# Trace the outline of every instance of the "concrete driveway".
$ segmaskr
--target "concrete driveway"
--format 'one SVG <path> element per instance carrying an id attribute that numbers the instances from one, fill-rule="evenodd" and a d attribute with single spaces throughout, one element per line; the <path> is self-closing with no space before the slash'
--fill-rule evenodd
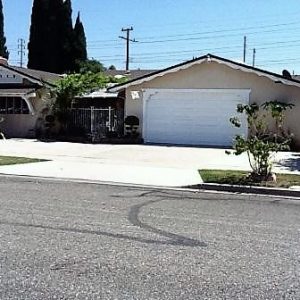
<path id="1" fill-rule="evenodd" d="M 246 155 L 237 156 L 225 154 L 225 149 L 170 146 L 152 145 L 119 145 L 97 144 L 85 144 L 61 142 L 42 142 L 31 139 L 11 139 L 0 142 L 0 155 L 20 156 L 52 160 L 47 162 L 10 166 L 0 166 L 0 173 L 7 174 L 53 177 L 80 179 L 111 182 L 165 186 L 185 186 L 200 183 L 201 179 L 198 173 L 197 169 L 223 169 L 250 170 Z M 280 163 L 274 167 L 276 172 L 300 173 L 300 154 L 286 152 L 277 154 L 276 159 Z"/>

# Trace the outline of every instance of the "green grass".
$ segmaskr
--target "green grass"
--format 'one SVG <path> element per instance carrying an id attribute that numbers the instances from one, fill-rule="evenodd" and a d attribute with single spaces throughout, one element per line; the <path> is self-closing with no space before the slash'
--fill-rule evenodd
<path id="1" fill-rule="evenodd" d="M 21 164 L 37 162 L 42 162 L 47 160 L 40 159 L 28 158 L 22 157 L 4 156 L 0 156 L 0 166 L 7 165 Z"/>
<path id="2" fill-rule="evenodd" d="M 253 185 L 257 186 L 278 187 L 289 187 L 295 185 L 300 185 L 300 175 L 286 174 L 276 174 L 277 179 L 276 182 L 255 182 L 249 178 L 249 172 L 244 171 L 222 170 L 199 170 L 199 173 L 205 183 L 216 183 L 220 184 L 241 185 Z"/>

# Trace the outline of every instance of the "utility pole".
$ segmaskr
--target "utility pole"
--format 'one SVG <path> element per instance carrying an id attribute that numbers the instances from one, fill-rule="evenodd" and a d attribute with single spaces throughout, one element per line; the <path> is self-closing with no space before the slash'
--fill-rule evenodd
<path id="1" fill-rule="evenodd" d="M 255 64 L 256 54 L 256 50 L 254 47 L 253 52 L 253 60 L 252 65 L 254 68 Z"/>
<path id="2" fill-rule="evenodd" d="M 118 37 L 125 40 L 126 42 L 126 71 L 129 71 L 129 62 L 130 58 L 129 51 L 130 42 L 138 42 L 134 39 L 130 39 L 130 32 L 133 31 L 133 27 L 129 27 L 131 28 L 122 28 L 121 32 L 126 32 L 126 37 L 120 36 Z"/>
<path id="3" fill-rule="evenodd" d="M 18 53 L 20 56 L 20 67 L 23 67 L 23 58 L 25 55 L 25 40 L 21 38 L 19 39 L 18 40 Z"/>
<path id="4" fill-rule="evenodd" d="M 243 61 L 245 64 L 246 60 L 246 52 L 247 42 L 247 38 L 248 37 L 244 36 L 244 40 L 243 55 Z"/>

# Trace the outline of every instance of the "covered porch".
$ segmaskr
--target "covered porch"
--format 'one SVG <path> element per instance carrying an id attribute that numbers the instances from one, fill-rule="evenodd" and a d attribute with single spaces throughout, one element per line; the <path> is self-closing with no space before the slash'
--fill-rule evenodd
<path id="1" fill-rule="evenodd" d="M 1 132 L 7 137 L 34 137 L 36 127 L 37 117 L 34 100 L 36 97 L 36 90 L 32 88 L 25 89 L 0 89 L 0 117 L 1 121 L 0 126 Z"/>
<path id="2" fill-rule="evenodd" d="M 67 110 L 66 127 L 66 137 L 87 140 L 94 142 L 104 142 L 110 139 L 121 139 L 124 135 L 124 93 L 109 93 L 104 89 L 77 97 L 73 100 L 71 108 Z"/>

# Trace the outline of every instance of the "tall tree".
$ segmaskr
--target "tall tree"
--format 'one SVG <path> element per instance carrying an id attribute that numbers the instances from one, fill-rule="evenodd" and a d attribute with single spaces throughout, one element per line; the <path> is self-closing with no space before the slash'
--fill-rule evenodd
<path id="1" fill-rule="evenodd" d="M 86 41 L 83 25 L 78 14 L 74 30 L 72 22 L 72 5 L 71 0 L 34 0 L 32 11 L 30 33 L 30 40 L 28 45 L 29 55 L 28 67 L 58 73 L 68 73 L 76 71 L 78 68 L 77 60 L 80 62 L 87 60 Z"/>
<path id="2" fill-rule="evenodd" d="M 47 33 L 47 47 L 45 50 L 46 55 L 46 59 L 44 62 L 45 70 L 56 73 L 63 73 L 63 69 L 61 65 L 61 60 L 63 59 L 62 54 L 61 47 L 62 49 L 62 44 L 61 31 L 64 31 L 61 27 L 62 21 L 62 12 L 61 14 L 63 4 L 63 0 L 49 0 L 48 12 L 46 29 Z"/>
<path id="3" fill-rule="evenodd" d="M 28 67 L 57 73 L 63 73 L 70 70 L 69 63 L 71 52 L 73 36 L 71 1 L 69 0 L 34 0 L 32 11 L 30 33 L 30 38 L 28 46 Z"/>
<path id="4" fill-rule="evenodd" d="M 48 35 L 50 30 L 49 29 L 49 13 L 48 15 L 49 7 L 49 2 L 52 0 L 34 0 L 32 10 L 30 32 L 30 36 L 28 46 L 28 67 L 30 68 L 48 71 L 48 61 L 49 57 L 47 57 L 48 52 L 48 48 L 51 43 L 50 38 Z"/>
<path id="5" fill-rule="evenodd" d="M 72 18 L 72 7 L 71 0 L 65 0 L 62 4 L 60 8 L 59 17 L 59 33 L 58 40 L 59 38 L 58 44 L 60 48 L 60 55 L 59 59 L 60 73 L 65 72 L 73 72 L 75 67 L 75 60 L 73 56 L 73 52 L 74 36 Z"/>
<path id="6" fill-rule="evenodd" d="M 3 7 L 2 0 L 0 0 L 0 56 L 5 57 L 7 60 L 9 56 L 9 53 L 6 46 L 6 39 L 4 33 L 4 24 Z"/>
<path id="7" fill-rule="evenodd" d="M 87 61 L 87 46 L 85 32 L 84 27 L 81 21 L 80 17 L 80 13 L 78 13 L 75 24 L 74 29 L 74 41 L 73 56 L 75 60 L 77 66 L 77 70 L 75 71 L 79 71 L 78 68 L 81 64 L 83 62 Z"/>

